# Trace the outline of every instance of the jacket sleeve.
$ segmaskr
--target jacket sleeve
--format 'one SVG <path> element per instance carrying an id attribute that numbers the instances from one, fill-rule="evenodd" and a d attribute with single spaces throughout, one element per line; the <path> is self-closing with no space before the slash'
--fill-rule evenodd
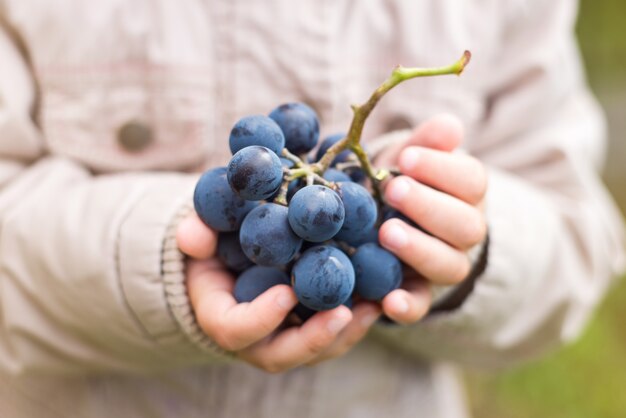
<path id="1" fill-rule="evenodd" d="M 0 200 L 0 371 L 13 374 L 38 372 L 53 373 L 83 373 L 89 371 L 151 370 L 193 363 L 222 361 L 225 357 L 200 331 L 193 319 L 185 291 L 183 255 L 177 250 L 174 237 L 175 223 L 189 208 L 196 176 L 170 173 L 131 173 L 95 176 L 82 166 L 71 160 L 46 155 L 44 139 L 32 116 L 36 95 L 36 87 L 25 58 L 8 32 L 0 29 Z"/>
<path id="2" fill-rule="evenodd" d="M 605 128 L 601 111 L 585 86 L 572 28 L 575 20 L 575 8 L 569 0 L 550 2 L 526 2 L 527 9 L 511 21 L 502 40 L 503 50 L 495 57 L 488 94 L 488 117 L 477 133 L 471 151 L 487 165 L 489 171 L 486 213 L 490 234 L 487 268 L 464 303 L 457 310 L 435 313 L 413 327 L 376 327 L 374 337 L 407 353 L 479 367 L 499 367 L 534 357 L 577 336 L 610 284 L 611 278 L 623 271 L 624 264 L 622 220 L 599 177 L 605 151 Z"/>

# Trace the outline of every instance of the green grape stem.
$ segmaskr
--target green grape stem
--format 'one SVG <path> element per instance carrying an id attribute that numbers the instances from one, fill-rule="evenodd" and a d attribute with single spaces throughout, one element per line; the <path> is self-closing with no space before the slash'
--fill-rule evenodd
<path id="1" fill-rule="evenodd" d="M 297 168 L 288 169 L 284 169 L 283 179 L 277 196 L 274 200 L 274 203 L 280 204 L 284 206 L 288 206 L 287 199 L 287 195 L 289 184 L 294 180 L 302 178 L 306 179 L 307 185 L 316 184 L 321 184 L 334 190 L 336 190 L 336 184 L 327 180 L 314 171 L 311 165 L 305 163 L 297 157 L 294 158 L 298 158 L 299 162 L 295 162 Z M 281 154 L 287 158 L 286 154 L 291 154 L 285 148 Z"/>
<path id="2" fill-rule="evenodd" d="M 355 161 L 348 161 L 341 163 L 337 163 L 335 164 L 335 168 L 340 171 L 343 171 L 347 169 L 357 168 L 361 168 L 361 163 L 357 160 Z"/>
<path id="3" fill-rule="evenodd" d="M 274 199 L 273 203 L 279 204 L 283 206 L 287 206 L 288 205 L 287 200 L 288 187 L 290 182 L 288 181 L 283 181 L 279 190 L 278 196 Z"/>
<path id="4" fill-rule="evenodd" d="M 306 178 L 308 184 L 318 183 L 334 189 L 336 185 L 332 182 L 326 181 L 322 176 L 338 154 L 347 149 L 353 152 L 359 162 L 349 161 L 338 166 L 339 168 L 360 167 L 371 180 L 376 198 L 381 201 L 380 183 L 389 176 L 397 173 L 386 169 L 377 170 L 371 163 L 360 142 L 365 122 L 379 101 L 386 93 L 399 84 L 407 80 L 420 77 L 443 75 L 460 75 L 469 62 L 471 57 L 470 51 L 465 51 L 461 58 L 449 66 L 429 68 L 410 68 L 398 66 L 393 70 L 389 78 L 382 83 L 372 94 L 366 103 L 359 105 L 352 105 L 353 117 L 346 137 L 331 146 L 317 163 L 308 164 L 301 158 L 291 153 L 286 149 L 282 149 L 282 156 L 293 162 L 294 167 L 286 171 L 278 197 L 273 201 L 283 205 L 287 205 L 286 196 L 289 183 L 298 178 Z"/>
<path id="5" fill-rule="evenodd" d="M 419 77 L 455 74 L 459 76 L 470 61 L 471 55 L 469 51 L 465 51 L 462 57 L 454 63 L 448 66 L 432 68 L 410 68 L 398 66 L 393 70 L 391 75 L 373 92 L 368 101 L 361 105 L 352 105 L 353 117 L 349 130 L 345 138 L 339 141 L 329 148 L 320 160 L 311 166 L 317 174 L 323 174 L 328 168 L 336 156 L 344 150 L 349 149 L 356 155 L 366 175 L 370 178 L 376 197 L 381 198 L 379 184 L 391 173 L 387 170 L 376 170 L 372 165 L 366 153 L 360 144 L 363 128 L 366 120 L 381 98 L 390 90 L 399 84 L 407 80 Z"/>
<path id="6" fill-rule="evenodd" d="M 283 148 L 281 155 L 285 158 L 294 163 L 294 167 L 298 168 L 304 165 L 303 159 L 293 154 L 286 149 L 288 148 Z"/>

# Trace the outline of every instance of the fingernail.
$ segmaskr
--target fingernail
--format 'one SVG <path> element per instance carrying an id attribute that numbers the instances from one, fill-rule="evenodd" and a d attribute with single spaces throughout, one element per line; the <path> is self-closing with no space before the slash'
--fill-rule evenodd
<path id="1" fill-rule="evenodd" d="M 350 319 L 344 318 L 334 318 L 330 320 L 329 320 L 327 324 L 327 328 L 332 334 L 336 334 L 340 332 L 347 324 L 349 320 Z"/>
<path id="2" fill-rule="evenodd" d="M 411 171 L 417 166 L 420 152 L 414 148 L 408 148 L 400 154 L 399 162 L 400 168 L 404 171 Z"/>
<path id="3" fill-rule="evenodd" d="M 396 308 L 397 312 L 403 314 L 408 312 L 410 307 L 409 308 L 409 304 L 404 298 L 400 298 L 396 303 Z"/>
<path id="4" fill-rule="evenodd" d="M 292 307 L 293 303 L 293 296 L 287 293 L 282 293 L 276 298 L 276 302 L 278 306 L 282 309 L 289 309 Z"/>
<path id="5" fill-rule="evenodd" d="M 398 203 L 402 201 L 406 197 L 410 190 L 410 186 L 406 180 L 402 178 L 398 178 L 390 184 L 385 195 L 386 199 L 391 203 Z"/>
<path id="6" fill-rule="evenodd" d="M 394 222 L 387 230 L 384 236 L 384 244 L 388 247 L 395 249 L 399 249 L 404 247 L 408 243 L 408 238 L 404 228 Z"/>
<path id="7" fill-rule="evenodd" d="M 361 324 L 364 328 L 368 328 L 377 320 L 379 316 L 379 312 L 373 312 L 364 316 L 361 320 Z"/>

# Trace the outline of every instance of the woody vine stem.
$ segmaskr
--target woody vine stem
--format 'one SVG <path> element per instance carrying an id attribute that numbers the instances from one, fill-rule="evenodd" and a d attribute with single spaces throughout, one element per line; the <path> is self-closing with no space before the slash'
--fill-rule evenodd
<path id="1" fill-rule="evenodd" d="M 331 187 L 335 186 L 321 177 L 338 154 L 347 149 L 351 150 L 356 156 L 362 169 L 371 181 L 376 197 L 380 199 L 380 183 L 391 174 L 387 169 L 376 170 L 372 165 L 360 142 L 363 129 L 366 120 L 379 101 L 386 93 L 399 84 L 407 80 L 419 77 L 456 74 L 460 75 L 469 62 L 471 55 L 469 51 L 465 51 L 461 58 L 449 66 L 430 68 L 408 68 L 401 66 L 397 66 L 388 78 L 373 92 L 368 101 L 361 105 L 352 105 L 353 117 L 346 137 L 339 141 L 329 148 L 318 162 L 311 164 L 306 163 L 296 156 L 284 149 L 282 155 L 294 163 L 294 167 L 285 171 L 285 178 L 275 202 L 286 205 L 286 196 L 289 183 L 295 179 L 304 177 L 310 185 L 315 182 Z"/>

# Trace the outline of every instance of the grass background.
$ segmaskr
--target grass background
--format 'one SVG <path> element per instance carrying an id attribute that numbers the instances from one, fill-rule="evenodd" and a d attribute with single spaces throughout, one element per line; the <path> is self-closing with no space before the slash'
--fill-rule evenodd
<path id="1" fill-rule="evenodd" d="M 579 341 L 535 363 L 498 374 L 466 373 L 466 380 L 473 416 L 477 418 L 516 418 L 539 417 L 562 418 L 626 418 L 626 280 L 622 279 L 613 288 Z M 607 113 L 611 141 L 604 178 L 623 211 L 626 212 L 626 2 L 622 0 L 582 0 L 577 30 L 591 85 Z"/>

